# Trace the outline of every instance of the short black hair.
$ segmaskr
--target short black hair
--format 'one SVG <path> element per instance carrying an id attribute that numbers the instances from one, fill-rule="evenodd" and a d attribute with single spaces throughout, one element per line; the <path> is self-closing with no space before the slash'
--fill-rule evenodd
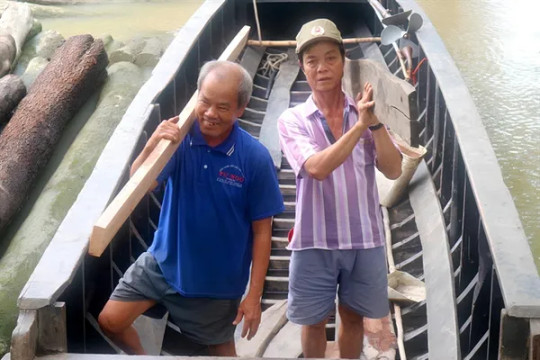
<path id="1" fill-rule="evenodd" d="M 304 53 L 308 50 L 313 46 L 319 42 L 319 41 L 313 43 L 308 45 L 298 53 L 298 58 L 301 65 L 303 65 L 303 57 Z M 339 49 L 342 59 L 345 60 L 345 51 L 344 44 L 335 42 Z"/>

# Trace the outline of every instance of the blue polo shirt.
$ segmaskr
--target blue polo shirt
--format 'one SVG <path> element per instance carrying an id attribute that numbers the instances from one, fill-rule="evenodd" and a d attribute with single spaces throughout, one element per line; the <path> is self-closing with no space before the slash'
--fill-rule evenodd
<path id="1" fill-rule="evenodd" d="M 274 216 L 284 210 L 283 200 L 280 192 L 276 173 L 268 150 L 249 134 L 240 128 L 236 122 L 228 138 L 218 146 L 210 147 L 206 143 L 196 121 L 191 130 L 157 179 L 159 183 L 167 181 L 159 222 L 150 251 L 156 259 L 168 283 L 181 294 L 188 297 L 237 298 L 242 296 L 246 288 L 252 256 L 252 221 Z"/>

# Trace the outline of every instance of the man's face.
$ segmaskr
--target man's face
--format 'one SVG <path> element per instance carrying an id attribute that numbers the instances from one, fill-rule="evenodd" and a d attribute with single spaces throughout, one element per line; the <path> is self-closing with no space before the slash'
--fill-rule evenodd
<path id="1" fill-rule="evenodd" d="M 312 91 L 326 92 L 329 91 L 340 91 L 342 81 L 344 64 L 340 49 L 338 44 L 332 41 L 320 41 L 308 48 L 303 54 L 303 70 Z"/>
<path id="2" fill-rule="evenodd" d="M 195 111 L 200 127 L 200 129 L 206 141 L 210 146 L 214 146 L 218 145 L 226 139 L 230 133 L 234 124 L 235 119 L 242 115 L 245 107 L 238 107 L 238 96 L 239 76 L 232 71 L 227 74 L 224 74 L 218 70 L 212 70 L 206 77 L 202 84 L 198 94 L 198 99 Z"/>

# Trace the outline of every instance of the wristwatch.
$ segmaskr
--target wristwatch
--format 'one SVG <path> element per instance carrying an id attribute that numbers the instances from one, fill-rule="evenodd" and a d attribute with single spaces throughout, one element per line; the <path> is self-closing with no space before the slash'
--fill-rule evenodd
<path id="1" fill-rule="evenodd" d="M 368 127 L 371 131 L 375 131 L 379 129 L 384 126 L 384 124 L 380 122 L 378 124 L 371 126 Z"/>

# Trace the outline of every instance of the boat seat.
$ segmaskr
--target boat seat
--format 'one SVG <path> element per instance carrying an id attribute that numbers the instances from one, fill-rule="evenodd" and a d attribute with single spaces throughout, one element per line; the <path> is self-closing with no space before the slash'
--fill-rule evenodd
<path id="1" fill-rule="evenodd" d="M 414 213 L 423 252 L 423 263 L 426 287 L 428 331 L 428 350 L 430 359 L 460 359 L 459 330 L 457 320 L 456 300 L 454 286 L 453 270 L 447 233 L 443 214 L 434 185 L 425 161 L 421 161 L 409 185 L 409 197 Z"/>

